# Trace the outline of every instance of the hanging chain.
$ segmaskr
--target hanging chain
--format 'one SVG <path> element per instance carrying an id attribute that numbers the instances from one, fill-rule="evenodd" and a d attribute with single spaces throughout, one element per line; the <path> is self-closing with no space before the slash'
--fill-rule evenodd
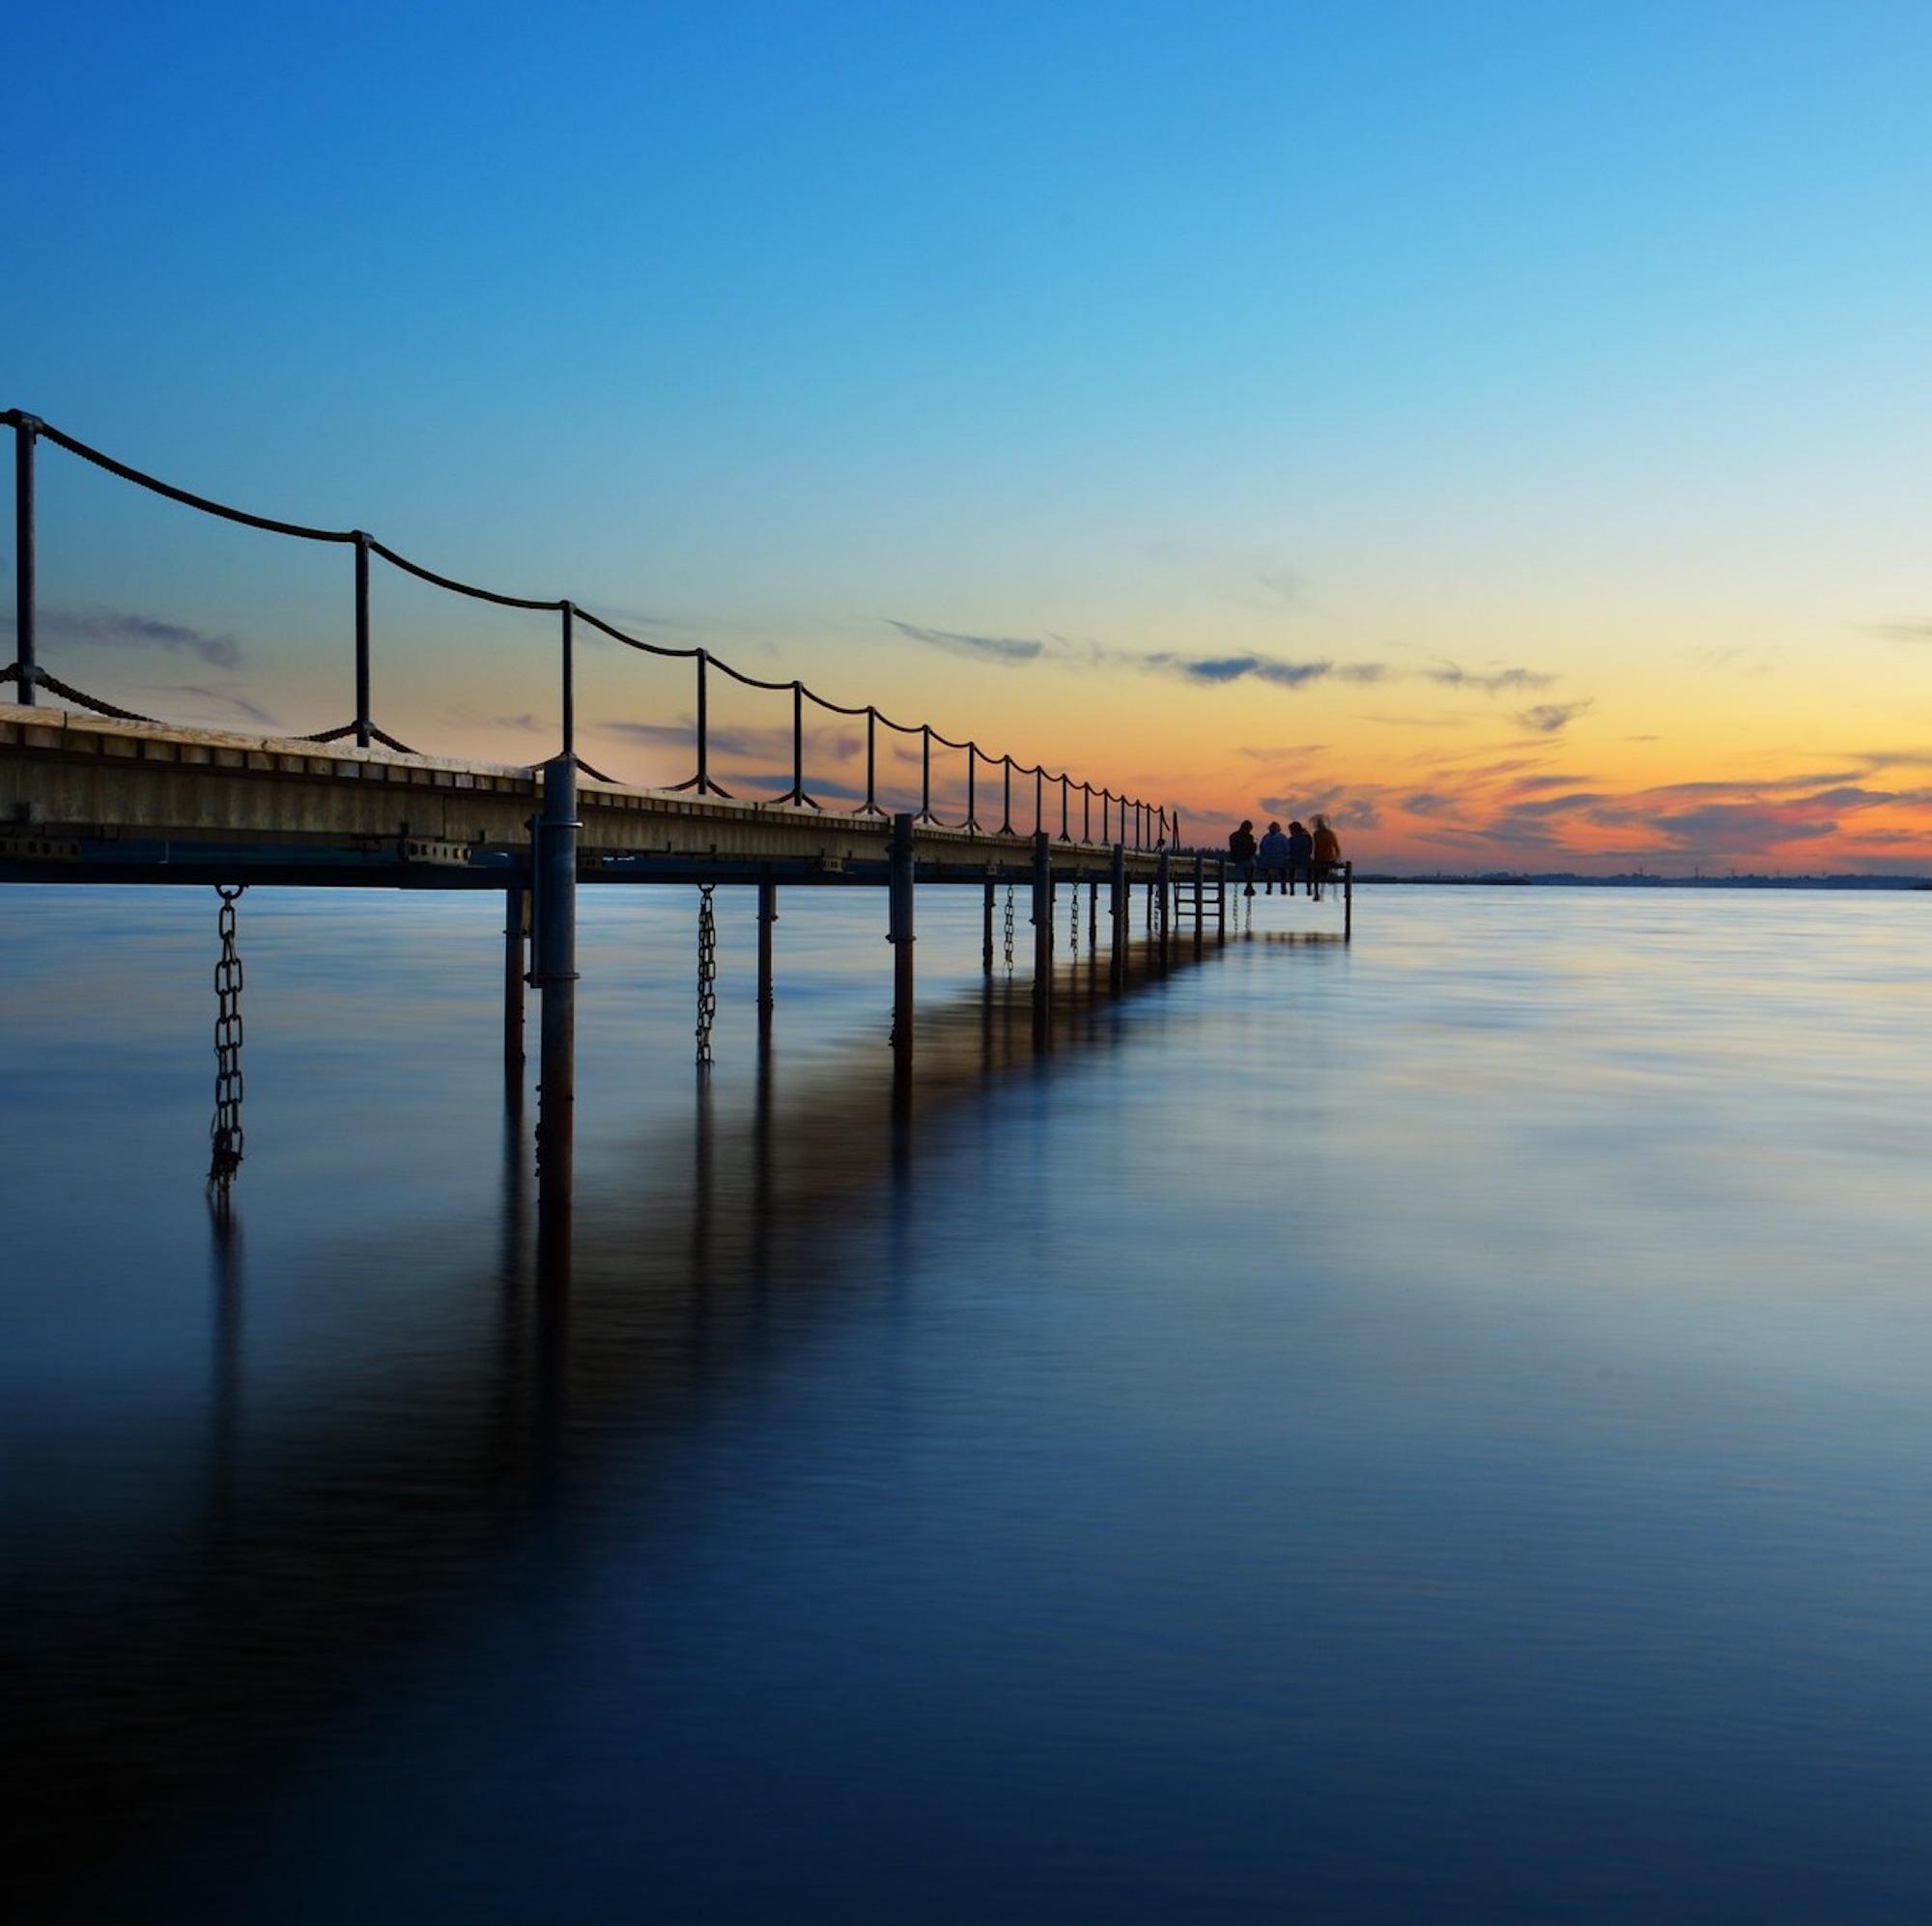
<path id="1" fill-rule="evenodd" d="M 713 897 L 715 885 L 700 886 L 696 992 L 696 1064 L 701 1071 L 712 1065 L 711 1034 L 717 1005 L 716 985 L 716 929 Z"/>
<path id="2" fill-rule="evenodd" d="M 1010 972 L 1014 965 L 1015 932 L 1015 906 L 1013 889 L 1009 883 L 1006 892 L 1004 916 L 1004 956 L 1006 969 Z"/>
<path id="3" fill-rule="evenodd" d="M 243 986 L 243 968 L 236 944 L 237 921 L 235 905 L 247 886 L 215 886 L 221 904 L 216 921 L 221 950 L 213 975 L 218 1002 L 213 1042 L 216 1064 L 214 1106 L 211 1128 L 211 1162 L 207 1182 L 212 1191 L 223 1202 L 243 1158 L 244 1139 L 242 1117 L 244 1085 L 241 1060 L 243 1040 L 241 996 Z"/>
<path id="4" fill-rule="evenodd" d="M 1069 892 L 1071 907 L 1070 923 L 1070 954 L 1077 961 L 1080 945 L 1080 888 L 1077 879 L 1072 885 Z"/>

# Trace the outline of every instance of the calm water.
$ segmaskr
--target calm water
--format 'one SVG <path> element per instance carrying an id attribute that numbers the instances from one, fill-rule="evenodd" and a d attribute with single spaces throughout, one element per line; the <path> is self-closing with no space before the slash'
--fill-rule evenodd
<path id="1" fill-rule="evenodd" d="M 722 893 L 724 990 L 710 1096 L 693 1090 L 691 898 L 591 893 L 584 912 L 577 1262 L 567 1303 L 529 1278 L 528 1115 L 505 1124 L 497 1056 L 500 908 L 488 900 L 251 893 L 244 902 L 249 1154 L 228 1237 L 204 1213 L 213 898 L 11 890 L 0 954 L 0 1145 L 8 1190 L 0 1364 L 0 1519 L 14 1884 L 43 1888 L 33 1916 L 258 1921 L 1915 1920 L 1932 1911 L 1932 897 L 1364 891 L 1355 946 L 1299 940 L 1329 917 L 1263 900 L 1254 935 L 1114 1005 L 1075 1000 L 1044 1065 L 1028 1049 L 1024 952 L 1014 994 L 980 984 L 976 900 L 922 894 L 920 1113 L 897 1141 L 888 1125 L 883 901 L 833 892 L 782 903 L 778 1056 L 762 1086 L 753 1068 L 749 904 Z"/>

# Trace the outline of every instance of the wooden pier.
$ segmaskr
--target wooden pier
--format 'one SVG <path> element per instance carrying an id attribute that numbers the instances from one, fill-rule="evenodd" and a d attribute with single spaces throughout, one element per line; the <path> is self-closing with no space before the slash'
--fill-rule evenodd
<path id="1" fill-rule="evenodd" d="M 883 715 L 876 706 L 833 702 L 801 682 L 753 678 L 700 648 L 675 648 L 632 636 L 567 600 L 514 597 L 435 574 L 360 530 L 308 527 L 228 507 L 145 474 L 16 410 L 0 416 L 15 437 L 16 661 L 0 671 L 19 699 L 0 706 L 0 883 L 213 886 L 224 893 L 224 945 L 232 945 L 234 897 L 248 885 L 498 891 L 505 904 L 503 1051 L 507 1077 L 522 1090 L 526 988 L 540 994 L 539 1212 L 554 1227 L 567 1223 L 573 1165 L 577 890 L 588 885 L 696 886 L 700 892 L 698 1065 L 709 1061 L 704 978 L 714 889 L 733 885 L 757 892 L 759 1049 L 773 1044 L 780 890 L 797 888 L 883 888 L 892 973 L 894 1087 L 903 1109 L 913 1070 L 918 887 L 971 887 L 982 892 L 981 968 L 993 974 L 998 892 L 1025 892 L 1031 925 L 1034 1047 L 1051 1048 L 1058 891 L 1086 887 L 1091 958 L 1106 890 L 1110 992 L 1125 990 L 1134 887 L 1144 886 L 1150 954 L 1164 968 L 1178 912 L 1190 912 L 1198 952 L 1211 901 L 1220 941 L 1227 937 L 1225 861 L 1182 849 L 1175 811 Z M 42 440 L 192 510 L 287 538 L 349 547 L 353 556 L 353 721 L 306 738 L 187 728 L 132 714 L 58 679 L 40 663 L 37 635 L 35 456 Z M 372 716 L 371 557 L 459 596 L 558 616 L 559 751 L 534 767 L 416 754 L 377 726 Z M 689 660 L 695 675 L 694 776 L 668 789 L 607 780 L 577 754 L 573 654 L 578 623 L 642 654 Z M 756 801 L 731 795 L 711 772 L 707 692 L 712 674 L 785 698 L 791 716 L 792 766 L 785 793 Z M 815 802 L 805 751 L 807 705 L 864 722 L 865 799 L 847 812 Z M 920 807 L 888 810 L 876 783 L 880 731 L 919 740 Z M 964 755 L 964 816 L 949 824 L 933 808 L 933 745 Z M 241 1160 L 238 1093 L 227 1126 L 218 1100 L 213 1181 L 224 1191 Z M 1339 936 L 1352 934 L 1352 878 L 1344 864 Z M 218 1034 L 239 1056 L 241 1028 L 224 1002 Z"/>

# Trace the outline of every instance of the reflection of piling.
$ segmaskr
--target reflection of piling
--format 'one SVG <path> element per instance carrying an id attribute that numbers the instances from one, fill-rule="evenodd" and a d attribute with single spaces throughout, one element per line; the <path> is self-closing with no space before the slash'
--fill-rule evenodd
<path id="1" fill-rule="evenodd" d="M 1194 949 L 1197 955 L 1201 952 L 1205 939 L 1206 883 L 1206 857 L 1198 852 L 1193 859 L 1193 935 Z"/>
<path id="2" fill-rule="evenodd" d="M 561 755 L 545 765 L 543 809 L 535 824 L 533 872 L 535 902 L 534 953 L 531 979 L 541 991 L 538 1147 L 540 1232 L 548 1245 L 566 1233 L 574 1167 L 575 965 L 577 836 L 575 766 L 572 758 Z"/>
<path id="3" fill-rule="evenodd" d="M 769 1052 L 772 1041 L 775 1009 L 773 959 L 774 938 L 773 929 L 778 918 L 776 882 L 769 878 L 759 880 L 757 888 L 757 994 L 758 1048 L 761 1056 Z"/>
<path id="4" fill-rule="evenodd" d="M 1343 865 L 1344 918 L 1344 941 L 1351 940 L 1352 928 L 1352 862 L 1345 862 Z"/>
<path id="5" fill-rule="evenodd" d="M 984 884 L 982 925 L 982 970 L 988 977 L 992 974 L 994 954 L 994 920 L 996 897 L 996 884 L 990 880 Z"/>
<path id="6" fill-rule="evenodd" d="M 894 949 L 894 1011 L 892 1035 L 895 1062 L 895 1094 L 901 1105 L 910 1098 L 909 1081 L 913 1056 L 915 991 L 914 955 L 914 815 L 903 812 L 895 814 L 889 855 L 889 939 Z"/>
<path id="7" fill-rule="evenodd" d="M 1217 944 L 1225 946 L 1227 934 L 1227 864 L 1225 859 L 1216 859 L 1216 890 Z"/>
<path id="8" fill-rule="evenodd" d="M 505 892 L 503 1048 L 503 1062 L 506 1090 L 521 1094 L 525 1063 L 526 941 L 529 915 L 529 894 L 520 882 Z"/>
<path id="9" fill-rule="evenodd" d="M 1033 886 L 1034 962 L 1033 1004 L 1034 1043 L 1037 1049 L 1049 1048 L 1052 994 L 1054 889 L 1051 863 L 1051 838 L 1041 831 L 1034 836 Z"/>
<path id="10" fill-rule="evenodd" d="M 1170 961 L 1171 886 L 1169 851 L 1164 848 L 1158 852 L 1156 877 L 1152 892 L 1158 906 L 1157 935 L 1160 963 L 1164 970 Z"/>

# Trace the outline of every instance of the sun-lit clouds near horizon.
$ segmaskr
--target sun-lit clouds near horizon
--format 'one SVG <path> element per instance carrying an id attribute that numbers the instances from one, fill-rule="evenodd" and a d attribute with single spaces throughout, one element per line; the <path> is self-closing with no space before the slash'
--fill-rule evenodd
<path id="1" fill-rule="evenodd" d="M 350 3 L 334 34 L 81 1 L 23 17 L 9 49 L 37 82 L 11 104 L 22 173 L 14 239 L 37 296 L 0 313 L 6 397 L 144 468 L 270 516 L 372 531 L 432 569 L 522 595 L 568 595 L 633 633 L 1180 807 L 1192 834 L 1250 815 L 1330 808 L 1365 864 L 1394 868 L 1932 868 L 1921 745 L 1932 744 L 1931 264 L 1920 242 L 1932 153 L 1920 130 L 1932 15 L 1891 8 L 1449 10 L 1390 0 L 1350 8 L 900 10 L 838 5 L 517 14 L 483 0 L 454 36 L 440 18 Z M 128 707 L 218 726 L 331 728 L 348 714 L 344 553 L 220 528 L 47 452 L 40 489 L 44 666 Z M 385 571 L 375 583 L 378 720 L 424 749 L 528 762 L 554 744 L 555 624 L 454 602 Z M 684 779 L 692 669 L 579 636 L 585 754 L 630 780 Z M 714 686 L 712 713 L 747 783 L 787 771 L 787 696 Z M 850 722 L 812 723 L 827 798 L 854 783 Z M 412 128 L 407 164 L 363 137 L 370 125 Z M 128 287 L 168 289 L 129 323 Z"/>

